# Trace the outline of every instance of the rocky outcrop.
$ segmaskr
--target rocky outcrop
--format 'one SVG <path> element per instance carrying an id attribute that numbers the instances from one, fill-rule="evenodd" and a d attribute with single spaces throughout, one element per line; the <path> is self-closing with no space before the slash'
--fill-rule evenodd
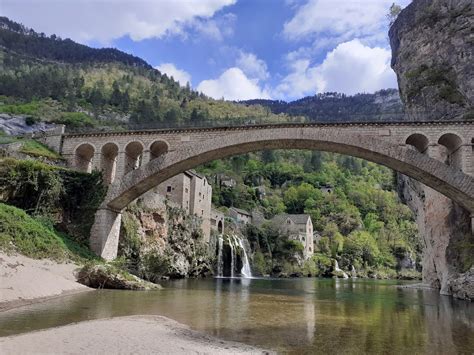
<path id="1" fill-rule="evenodd" d="M 22 115 L 13 115 L 2 113 L 0 113 L 0 131 L 2 131 L 9 135 L 22 135 L 42 131 L 47 131 L 54 130 L 58 125 L 50 123 L 42 122 L 34 122 L 27 117 Z"/>
<path id="2" fill-rule="evenodd" d="M 116 289 L 139 290 L 156 290 L 161 289 L 160 285 L 145 281 L 133 275 L 124 272 L 110 265 L 102 264 L 98 264 L 96 265 L 85 265 L 78 273 L 77 278 L 79 282 L 87 286 L 95 288 Z"/>
<path id="3" fill-rule="evenodd" d="M 150 281 L 156 281 L 162 278 L 179 278 L 208 276 L 212 274 L 212 258 L 209 252 L 209 248 L 202 234 L 201 223 L 199 217 L 187 215 L 183 210 L 165 204 L 161 196 L 152 192 L 147 194 L 136 204 L 132 204 L 123 215 L 123 220 L 119 243 L 119 255 L 128 260 L 128 268 L 131 273 Z"/>
<path id="4" fill-rule="evenodd" d="M 415 0 L 402 11 L 390 30 L 390 41 L 392 49 L 392 66 L 398 77 L 400 96 L 411 119 L 420 120 L 429 120 L 474 119 L 473 107 L 474 93 L 474 60 L 471 30 L 474 24 L 473 4 L 471 0 Z M 471 222 L 469 214 L 446 197 L 418 182 L 404 176 L 399 176 L 399 194 L 416 214 L 419 230 L 423 243 L 423 283 L 440 289 L 442 294 L 451 294 L 456 297 L 467 298 L 470 279 L 464 274 L 473 265 L 474 253 L 474 237 L 471 231 Z"/>
<path id="5" fill-rule="evenodd" d="M 392 55 L 392 67 L 397 75 L 401 98 L 407 112 L 415 119 L 426 120 L 464 118 L 474 119 L 474 81 L 473 77 L 474 69 L 474 48 L 471 31 L 474 25 L 474 6 L 472 0 L 415 0 L 399 14 L 389 33 Z"/>

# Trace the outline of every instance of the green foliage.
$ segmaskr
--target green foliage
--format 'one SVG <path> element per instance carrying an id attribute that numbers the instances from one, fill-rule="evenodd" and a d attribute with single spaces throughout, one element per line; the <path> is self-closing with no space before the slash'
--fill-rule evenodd
<path id="1" fill-rule="evenodd" d="M 53 151 L 43 144 L 37 141 L 30 139 L 21 139 L 22 145 L 20 151 L 31 156 L 38 157 L 43 157 L 51 159 L 56 160 L 62 159 L 60 155 Z"/>
<path id="2" fill-rule="evenodd" d="M 377 245 L 376 241 L 370 233 L 363 231 L 358 231 L 350 234 L 345 240 L 342 255 L 346 265 L 374 266 L 378 266 L 383 262 L 380 251 Z"/>
<path id="3" fill-rule="evenodd" d="M 59 168 L 33 160 L 2 159 L 0 171 L 0 194 L 2 201 L 23 209 L 32 215 L 42 215 L 55 216 L 55 223 L 80 241 L 86 241 L 89 236 L 89 232 L 93 222 L 95 211 L 105 196 L 105 188 L 102 183 L 101 173 L 95 172 L 89 174 L 81 173 L 66 169 Z"/>
<path id="4" fill-rule="evenodd" d="M 449 66 L 445 64 L 430 67 L 424 63 L 417 68 L 411 71 L 408 71 L 405 75 L 410 85 L 407 89 L 406 95 L 409 100 L 415 100 L 421 93 L 423 88 L 428 87 L 434 87 L 438 89 L 438 94 L 440 98 L 452 104 L 456 104 L 461 106 L 465 106 L 466 100 L 459 90 L 457 89 L 456 78 L 455 80 L 456 75 Z"/>
<path id="5" fill-rule="evenodd" d="M 341 266 L 348 271 L 353 264 L 358 271 L 362 268 L 379 268 L 384 267 L 396 270 L 398 261 L 407 254 L 418 255 L 422 252 L 412 212 L 401 203 L 394 188 L 393 172 L 381 166 L 351 157 L 334 154 L 299 151 L 274 151 L 271 155 L 267 152 L 248 154 L 243 157 L 212 162 L 203 167 L 200 171 L 205 174 L 213 185 L 213 202 L 218 206 L 233 206 L 249 210 L 257 209 L 268 219 L 282 212 L 293 213 L 305 213 L 311 215 L 314 231 L 320 236 L 315 243 L 314 248 L 319 254 L 339 260 Z M 279 234 L 274 225 L 264 225 L 259 228 L 249 226 L 245 232 L 254 252 L 262 253 L 265 258 L 258 257 L 253 266 L 259 270 L 268 270 L 276 267 L 283 270 L 284 263 L 295 263 L 295 250 L 285 243 L 287 236 Z M 237 186 L 233 188 L 219 186 L 217 174 L 225 174 L 237 181 Z M 265 196 L 255 196 L 253 186 L 264 186 Z M 332 186 L 332 192 L 322 192 L 320 186 Z M 267 266 L 259 265 L 266 260 Z"/>
<path id="6" fill-rule="evenodd" d="M 61 114 L 60 118 L 56 119 L 54 123 L 63 124 L 69 127 L 76 128 L 80 128 L 89 127 L 89 128 L 98 126 L 98 122 L 94 119 L 88 115 L 82 112 L 65 112 Z"/>
<path id="7" fill-rule="evenodd" d="M 96 258 L 92 254 L 87 248 L 75 242 L 64 234 L 58 232 L 48 223 L 44 219 L 31 217 L 22 210 L 15 207 L 0 203 L 0 248 L 8 252 L 17 252 L 32 258 L 47 258 L 59 261 L 71 259 L 77 261 Z"/>

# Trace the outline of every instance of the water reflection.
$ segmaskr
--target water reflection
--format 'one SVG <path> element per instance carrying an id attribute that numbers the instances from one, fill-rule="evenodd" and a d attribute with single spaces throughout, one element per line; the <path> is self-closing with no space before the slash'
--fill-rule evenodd
<path id="1" fill-rule="evenodd" d="M 439 296 L 437 292 L 396 288 L 393 281 L 310 279 L 278 280 L 257 279 L 218 279 L 214 280 L 181 280 L 168 283 L 165 290 L 154 292 L 102 291 L 79 294 L 0 313 L 0 336 L 66 324 L 90 319 L 139 314 L 157 314 L 167 316 L 201 331 L 230 340 L 239 341 L 287 352 L 302 353 L 416 353 L 471 354 L 474 348 L 474 306 L 469 303 Z"/>

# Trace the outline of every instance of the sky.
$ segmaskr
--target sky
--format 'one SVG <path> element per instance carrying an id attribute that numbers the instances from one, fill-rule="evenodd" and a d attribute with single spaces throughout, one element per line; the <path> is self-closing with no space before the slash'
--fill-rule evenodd
<path id="1" fill-rule="evenodd" d="M 289 101 L 323 92 L 336 91 L 350 95 L 361 92 L 371 93 L 381 89 L 397 87 L 396 77 L 390 66 L 391 54 L 388 37 L 388 20 L 386 15 L 393 0 L 0 0 L 0 14 L 48 35 L 54 34 L 94 47 L 114 47 L 142 58 L 150 64 L 185 85 L 188 81 L 192 88 L 216 99 L 241 100 L 263 98 Z M 411 0 L 398 0 L 398 4 L 404 8 Z"/>

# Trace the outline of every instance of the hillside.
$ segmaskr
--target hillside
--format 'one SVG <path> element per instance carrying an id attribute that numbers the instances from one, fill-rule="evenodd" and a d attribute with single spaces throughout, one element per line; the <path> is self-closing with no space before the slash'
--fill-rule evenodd
<path id="1" fill-rule="evenodd" d="M 303 116 L 313 121 L 399 121 L 404 119 L 404 110 L 397 89 L 385 89 L 372 94 L 363 93 L 350 96 L 344 94 L 333 92 L 324 93 L 306 97 L 290 102 L 278 100 L 251 100 L 242 102 L 249 105 L 260 105 L 269 108 L 274 114 L 287 114 L 291 116 Z"/>
<path id="2" fill-rule="evenodd" d="M 211 99 L 187 86 L 180 86 L 178 82 L 157 70 L 141 59 L 112 48 L 97 49 L 76 43 L 69 39 L 62 39 L 54 35 L 48 37 L 2 16 L 0 22 L 0 112 L 28 116 L 34 119 L 66 124 L 69 129 L 100 128 L 112 129 L 142 127 L 155 127 L 194 123 L 199 121 L 221 119 L 244 119 L 249 118 L 270 121 L 282 121 L 288 119 L 288 115 L 275 115 L 262 106 L 247 107 L 243 104 Z"/>

